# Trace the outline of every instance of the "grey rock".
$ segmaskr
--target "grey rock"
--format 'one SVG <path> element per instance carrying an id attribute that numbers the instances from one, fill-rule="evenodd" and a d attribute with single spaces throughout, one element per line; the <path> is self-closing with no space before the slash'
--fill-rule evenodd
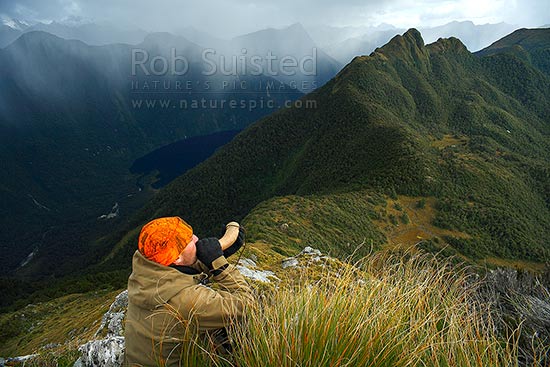
<path id="1" fill-rule="evenodd" d="M 291 267 L 295 267 L 299 265 L 299 261 L 296 258 L 292 257 L 284 260 L 283 260 L 281 265 L 283 269 L 289 268 Z"/>
<path id="2" fill-rule="evenodd" d="M 24 363 L 28 361 L 33 358 L 37 357 L 40 354 L 29 354 L 31 355 L 20 356 L 8 358 L 4 362 L 9 364 L 7 365 L 11 365 L 15 363 Z"/>
<path id="3" fill-rule="evenodd" d="M 45 350 L 49 349 L 53 349 L 58 347 L 62 344 L 56 343 L 49 343 L 40 348 Z"/>
<path id="4" fill-rule="evenodd" d="M 244 258 L 239 260 L 239 265 L 241 265 L 245 267 L 252 268 L 258 267 L 254 260 L 246 258 Z"/>
<path id="5" fill-rule="evenodd" d="M 80 346 L 79 350 L 82 354 L 80 358 L 74 363 L 73 367 L 118 367 L 122 366 L 124 355 L 124 318 L 128 303 L 128 291 L 126 290 L 117 295 L 107 312 L 103 315 L 101 323 L 94 337 L 96 338 L 106 333 L 106 336 L 102 339 L 90 341 Z"/>
<path id="6" fill-rule="evenodd" d="M 314 249 L 308 246 L 307 245 L 298 256 L 302 255 L 306 255 L 321 256 L 321 251 L 317 249 Z"/>
<path id="7" fill-rule="evenodd" d="M 269 283 L 271 282 L 270 278 L 277 280 L 279 280 L 278 279 L 274 273 L 270 271 L 266 271 L 250 269 L 247 267 L 240 265 L 236 265 L 237 269 L 241 272 L 242 275 L 250 279 L 263 282 L 265 283 Z"/>
<path id="8" fill-rule="evenodd" d="M 117 296 L 107 312 L 103 315 L 101 324 L 94 336 L 95 337 L 102 335 L 102 333 L 106 331 L 106 337 L 117 336 L 124 336 L 124 330 L 123 321 L 128 304 L 128 291 L 126 290 L 117 295 Z"/>
<path id="9" fill-rule="evenodd" d="M 308 246 L 307 246 L 295 257 L 304 257 L 308 259 L 308 262 L 318 262 L 322 260 L 323 259 L 328 259 L 328 257 L 322 255 L 321 251 L 317 249 L 312 248 Z"/>
<path id="10" fill-rule="evenodd" d="M 520 366 L 530 366 L 535 364 L 533 359 L 534 353 L 539 354 L 539 365 L 550 365 L 550 358 L 547 347 L 550 336 L 550 271 L 548 267 L 543 274 L 536 275 L 529 272 L 503 268 L 498 268 L 487 273 L 481 287 L 477 291 L 477 296 L 481 302 L 489 306 L 490 314 L 496 325 L 497 330 L 504 338 L 507 334 L 507 330 L 521 325 L 520 334 L 518 338 L 518 361 Z"/>
<path id="11" fill-rule="evenodd" d="M 244 276 L 250 279 L 266 283 L 270 283 L 272 281 L 269 279 L 279 280 L 273 272 L 261 270 L 252 269 L 258 267 L 255 261 L 251 259 L 247 258 L 242 258 L 244 259 L 240 259 L 236 267 L 241 273 Z"/>
<path id="12" fill-rule="evenodd" d="M 325 256 L 323 256 L 320 250 L 307 246 L 300 253 L 293 257 L 288 258 L 283 260 L 281 265 L 283 269 L 300 266 L 299 258 L 304 258 L 308 263 L 321 261 L 323 259 L 329 259 Z"/>
<path id="13" fill-rule="evenodd" d="M 112 336 L 99 340 L 90 341 L 79 347 L 79 351 L 83 354 L 80 358 L 80 366 L 93 367 L 118 367 L 122 366 L 124 355 L 124 337 L 118 336 Z"/>
<path id="14" fill-rule="evenodd" d="M 123 336 L 124 334 L 123 319 L 124 321 L 125 313 L 123 312 L 114 312 L 116 313 L 112 313 L 108 324 L 108 331 L 107 335 L 110 336 Z"/>

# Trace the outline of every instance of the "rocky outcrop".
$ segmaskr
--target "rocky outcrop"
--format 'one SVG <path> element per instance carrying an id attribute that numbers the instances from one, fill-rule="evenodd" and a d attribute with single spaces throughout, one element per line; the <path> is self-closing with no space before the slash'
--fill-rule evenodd
<path id="1" fill-rule="evenodd" d="M 281 264 L 282 268 L 284 269 L 293 267 L 306 266 L 312 263 L 318 263 L 319 261 L 329 259 L 329 257 L 322 255 L 321 251 L 307 246 L 300 253 L 295 256 L 284 259 Z"/>
<path id="2" fill-rule="evenodd" d="M 499 332 L 505 338 L 510 337 L 512 332 L 519 326 L 520 334 L 513 337 L 519 338 L 518 363 L 522 366 L 536 365 L 534 358 L 539 359 L 539 365 L 550 365 L 550 355 L 548 355 L 548 346 L 550 342 L 550 271 L 548 270 L 541 276 L 536 276 L 528 272 L 504 268 L 488 271 L 479 291 L 479 295 L 484 304 L 488 305 Z"/>
<path id="3" fill-rule="evenodd" d="M 265 283 L 269 283 L 273 280 L 280 280 L 272 271 L 257 269 L 257 266 L 254 260 L 245 258 L 240 260 L 236 266 L 237 268 L 243 276 L 252 280 L 261 282 Z"/>
<path id="4" fill-rule="evenodd" d="M 0 367 L 16 365 L 22 364 L 25 365 L 25 363 L 38 356 L 38 354 L 30 354 L 32 355 L 27 355 L 23 356 L 13 357 L 5 359 L 4 358 L 0 358 Z"/>
<path id="5" fill-rule="evenodd" d="M 103 336 L 103 338 L 90 341 L 85 344 L 80 346 L 79 351 L 83 354 L 75 363 L 73 367 L 118 367 L 122 365 L 124 356 L 124 326 L 123 322 L 128 303 L 128 291 L 126 290 L 117 296 L 107 312 L 103 315 L 101 324 L 94 336 L 97 338 Z"/>
<path id="6" fill-rule="evenodd" d="M 126 310 L 128 306 L 128 292 L 129 291 L 125 290 L 117 296 L 107 312 L 103 315 L 101 324 L 96 333 L 94 337 L 100 336 L 106 332 L 106 336 L 124 336 L 123 321 Z"/>
<path id="7" fill-rule="evenodd" d="M 122 366 L 124 355 L 124 337 L 121 336 L 105 337 L 104 339 L 91 341 L 81 346 L 78 350 L 83 354 L 75 363 L 72 367 L 118 367 Z"/>

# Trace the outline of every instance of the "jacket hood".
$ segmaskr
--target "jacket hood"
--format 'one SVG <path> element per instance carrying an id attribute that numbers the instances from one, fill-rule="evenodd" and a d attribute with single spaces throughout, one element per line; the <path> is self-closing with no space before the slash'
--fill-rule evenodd
<path id="1" fill-rule="evenodd" d="M 147 259 L 138 250 L 133 254 L 132 267 L 132 273 L 129 278 L 128 283 L 128 295 L 133 301 L 136 304 L 146 308 L 153 308 L 159 305 L 167 302 L 173 297 L 187 287 L 195 284 L 193 276 L 184 274 L 173 268 L 159 264 Z"/>

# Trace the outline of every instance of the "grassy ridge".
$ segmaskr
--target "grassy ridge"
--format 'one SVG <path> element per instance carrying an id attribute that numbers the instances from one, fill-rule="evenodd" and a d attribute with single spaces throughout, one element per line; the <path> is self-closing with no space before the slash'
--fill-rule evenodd
<path id="1" fill-rule="evenodd" d="M 295 196 L 273 198 L 256 206 L 244 220 L 243 224 L 250 236 L 248 241 L 267 243 L 276 251 L 288 256 L 302 249 L 306 246 L 317 248 L 336 257 L 344 257 L 357 250 L 356 255 L 364 255 L 374 249 L 378 249 L 386 240 L 385 236 L 373 221 L 381 216 L 375 208 L 376 204 L 385 203 L 385 199 L 377 195 L 370 196 L 366 193 L 349 193 L 347 194 L 303 197 Z M 365 243 L 360 249 L 356 249 L 356 243 Z"/>
<path id="2" fill-rule="evenodd" d="M 251 310 L 243 326 L 236 330 L 236 365 L 263 366 L 389 366 L 423 365 L 428 366 L 500 366 L 514 359 L 514 344 L 503 346 L 491 330 L 491 322 L 483 319 L 477 309 L 464 274 L 456 274 L 455 270 L 426 258 L 416 256 L 388 258 L 374 256 L 362 264 L 363 273 L 350 266 L 337 272 L 325 271 L 318 280 L 312 280 L 307 272 L 294 277 L 297 281 L 275 291 L 256 309 Z M 252 346 L 247 340 L 257 340 Z"/>
<path id="3" fill-rule="evenodd" d="M 108 310 L 112 301 L 119 291 L 100 290 L 83 294 L 71 294 L 47 302 L 31 304 L 15 312 L 0 314 L 0 356 L 7 357 L 34 353 L 49 344 L 58 347 L 64 345 L 70 349 L 71 347 L 75 349 L 81 344 L 91 339 L 99 326 L 102 315 Z"/>
<path id="4" fill-rule="evenodd" d="M 183 365 L 245 366 L 347 366 L 351 365 L 394 366 L 422 365 L 433 366 L 490 366 L 513 365 L 518 359 L 518 336 L 523 334 L 520 320 L 516 329 L 499 330 L 493 323 L 489 307 L 479 293 L 482 282 L 468 269 L 417 251 L 379 251 L 354 263 L 323 256 L 317 258 L 313 255 L 299 257 L 299 267 L 282 269 L 281 260 L 285 257 L 275 245 L 250 242 L 245 249 L 245 257 L 255 254 L 261 267 L 275 272 L 280 281 L 270 284 L 253 283 L 258 301 L 255 307 L 249 308 L 242 323 L 233 323 L 230 331 L 235 351 L 232 357 L 217 354 L 211 340 L 195 335 L 189 327 L 192 323 L 182 319 L 181 330 L 182 345 L 181 358 Z M 78 357 L 77 346 L 92 335 L 101 316 L 117 293 L 103 291 L 63 297 L 43 304 L 31 305 L 22 310 L 1 316 L 3 355 L 30 353 L 39 350 L 41 356 L 25 365 L 38 366 L 70 365 Z M 547 347 L 533 344 L 538 350 L 525 349 L 533 366 L 543 365 Z M 249 237 L 263 237 L 256 233 L 250 218 Z M 295 255 L 294 245 L 288 244 L 283 250 Z M 47 342 L 61 343 L 48 349 L 40 348 Z M 10 337 L 5 334 L 14 329 L 19 334 Z M 392 202 L 392 207 L 397 210 L 398 202 Z M 309 207 L 313 208 L 314 200 L 310 198 Z M 375 203 L 380 207 L 385 204 L 381 200 Z M 284 205 L 291 201 L 279 198 Z M 346 200 L 334 201 L 340 204 Z"/>

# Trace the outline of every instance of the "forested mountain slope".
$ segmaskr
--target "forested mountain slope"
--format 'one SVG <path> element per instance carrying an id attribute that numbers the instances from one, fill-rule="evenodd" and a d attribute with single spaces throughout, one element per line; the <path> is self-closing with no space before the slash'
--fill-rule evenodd
<path id="1" fill-rule="evenodd" d="M 550 228 L 549 176 L 550 126 L 548 115 L 550 79 L 539 67 L 508 52 L 482 57 L 471 54 L 457 38 L 443 39 L 425 46 L 419 31 L 411 29 L 402 36 L 397 36 L 369 56 L 357 57 L 326 85 L 302 100 L 316 100 L 317 108 L 293 108 L 282 110 L 252 125 L 207 161 L 177 179 L 160 192 L 133 221 L 136 227 L 153 217 L 177 214 L 187 219 L 201 235 L 215 231 L 223 221 L 242 218 L 259 203 L 276 196 L 332 195 L 338 193 L 366 191 L 388 198 L 398 195 L 430 198 L 435 212 L 432 224 L 439 228 L 462 232 L 464 237 L 445 236 L 444 242 L 467 257 L 476 258 L 491 256 L 539 261 L 548 255 Z M 135 246 L 135 231 L 117 246 L 126 257 Z"/>

